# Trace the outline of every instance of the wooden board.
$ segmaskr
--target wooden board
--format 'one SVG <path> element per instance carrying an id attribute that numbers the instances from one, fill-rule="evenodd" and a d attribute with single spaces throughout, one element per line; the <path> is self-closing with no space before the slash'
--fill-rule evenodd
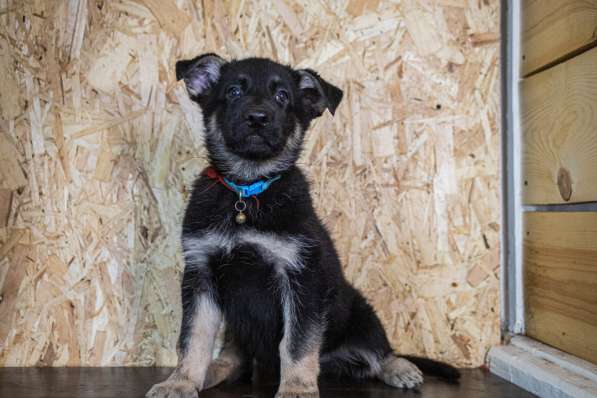
<path id="1" fill-rule="evenodd" d="M 521 113 L 524 148 L 523 152 L 524 184 L 523 188 L 524 202 L 528 204 L 538 204 L 595 201 L 597 197 L 597 47 L 559 65 L 524 80 L 521 86 Z"/>
<path id="2" fill-rule="evenodd" d="M 526 75 L 545 65 L 557 60 L 578 49 L 588 45 L 597 40 L 597 0 L 524 0 L 522 8 L 522 58 L 521 62 L 523 75 Z"/>
<path id="3" fill-rule="evenodd" d="M 597 364 L 597 212 L 550 212 L 525 213 L 524 265 L 526 318 L 526 330 L 528 335 L 552 346 Z"/>

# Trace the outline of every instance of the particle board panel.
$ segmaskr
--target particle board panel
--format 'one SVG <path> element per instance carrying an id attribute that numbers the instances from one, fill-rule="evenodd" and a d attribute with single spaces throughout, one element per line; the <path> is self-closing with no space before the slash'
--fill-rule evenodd
<path id="1" fill-rule="evenodd" d="M 333 236 L 348 279 L 361 290 L 377 310 L 395 351 L 438 358 L 460 366 L 481 366 L 488 348 L 499 343 L 500 176 L 500 7 L 499 0 L 474 1 L 254 0 L 118 0 L 25 1 L 1 0 L 0 71 L 4 85 L 0 93 L 0 192 L 11 200 L 0 207 L 0 315 L 0 366 L 135 366 L 176 364 L 176 343 L 181 314 L 179 278 L 183 267 L 179 240 L 182 214 L 195 176 L 207 165 L 200 109 L 190 101 L 183 85 L 175 80 L 175 61 L 214 51 L 227 59 L 254 56 L 268 57 L 296 67 L 310 67 L 344 90 L 345 98 L 333 117 L 327 113 L 312 124 L 300 163 L 310 179 L 316 208 Z"/>
<path id="2" fill-rule="evenodd" d="M 593 201 L 597 199 L 597 47 L 563 63 L 525 79 L 521 86 L 521 112 L 523 140 L 523 173 L 524 177 L 523 198 L 525 204 L 546 204 Z"/>
<path id="3" fill-rule="evenodd" d="M 522 58 L 521 62 L 522 74 L 526 75 L 571 53 L 581 48 L 589 46 L 597 40 L 597 0 L 525 0 L 522 6 Z"/>
<path id="4" fill-rule="evenodd" d="M 526 330 L 528 335 L 538 340 L 579 357 L 597 364 L 597 212 L 534 212 L 525 214 L 524 262 L 526 321 Z"/>

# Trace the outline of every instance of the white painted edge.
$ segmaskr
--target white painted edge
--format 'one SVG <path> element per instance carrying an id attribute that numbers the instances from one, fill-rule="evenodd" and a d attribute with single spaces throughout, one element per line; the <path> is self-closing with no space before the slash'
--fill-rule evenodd
<path id="1" fill-rule="evenodd" d="M 535 356 L 539 357 L 559 365 L 563 368 L 592 380 L 597 384 L 597 365 L 591 363 L 575 356 L 561 351 L 531 338 L 523 336 L 516 336 L 511 339 L 510 344 L 517 347 L 530 352 Z"/>
<path id="2" fill-rule="evenodd" d="M 511 70 L 512 76 L 512 88 L 511 109 L 513 144 L 513 185 L 514 193 L 513 197 L 514 215 L 514 260 L 513 269 L 515 286 L 511 286 L 514 290 L 514 322 L 511 332 L 515 334 L 521 334 L 525 332 L 524 315 L 524 280 L 522 256 L 523 252 L 523 220 L 522 187 L 523 183 L 522 170 L 522 139 L 520 111 L 520 93 L 519 89 L 521 78 L 520 73 L 521 67 L 520 63 L 521 57 L 521 3 L 517 1 L 511 1 L 512 13 L 512 36 L 511 40 L 512 50 Z"/>
<path id="3" fill-rule="evenodd" d="M 522 336 L 514 336 L 509 345 L 492 347 L 488 354 L 488 365 L 491 372 L 526 390 L 543 398 L 597 398 L 597 366 L 526 337 Z"/>

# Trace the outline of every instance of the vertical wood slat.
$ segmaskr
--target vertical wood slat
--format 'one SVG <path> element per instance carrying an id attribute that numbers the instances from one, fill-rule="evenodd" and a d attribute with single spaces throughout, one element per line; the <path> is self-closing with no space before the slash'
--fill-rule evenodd
<path id="1" fill-rule="evenodd" d="M 525 289 L 526 325 L 527 334 L 538 340 L 597 364 L 597 212 L 534 212 L 525 214 L 524 265 Z"/>
<path id="2" fill-rule="evenodd" d="M 540 68 L 596 41 L 597 37 L 597 0 L 524 0 L 522 14 L 522 75 L 526 75 Z"/>
<path id="3" fill-rule="evenodd" d="M 524 172 L 523 200 L 525 204 L 546 204 L 576 202 L 597 201 L 597 47 L 561 64 L 525 79 L 521 85 L 521 113 L 523 140 L 523 166 Z"/>

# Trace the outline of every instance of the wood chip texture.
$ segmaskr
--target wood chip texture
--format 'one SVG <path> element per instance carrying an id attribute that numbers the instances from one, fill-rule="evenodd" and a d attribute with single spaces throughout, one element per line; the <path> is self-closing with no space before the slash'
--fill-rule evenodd
<path id="1" fill-rule="evenodd" d="M 427 356 L 462 366 L 480 366 L 488 347 L 499 342 L 498 290 L 500 237 L 499 162 L 500 157 L 499 44 L 499 0 L 306 1 L 270 0 L 68 0 L 0 0 L 0 66 L 2 85 L 0 99 L 0 366 L 95 366 L 174 365 L 181 310 L 179 294 L 181 218 L 193 179 L 206 164 L 200 111 L 175 79 L 175 61 L 211 51 L 229 58 L 263 55 L 294 66 L 312 68 L 345 91 L 345 98 L 333 119 L 328 113 L 315 122 L 307 137 L 301 163 L 311 180 L 316 207 L 335 239 L 348 279 L 363 292 L 378 311 L 396 351 Z"/>

